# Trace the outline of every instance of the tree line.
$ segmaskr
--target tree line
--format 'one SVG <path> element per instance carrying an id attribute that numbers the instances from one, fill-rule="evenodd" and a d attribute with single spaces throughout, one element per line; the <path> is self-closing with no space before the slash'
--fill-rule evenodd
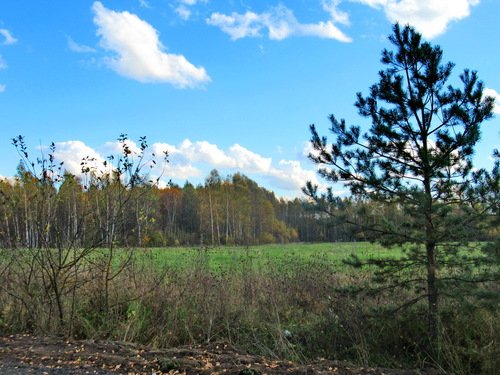
<path id="1" fill-rule="evenodd" d="M 286 199 L 276 197 L 274 193 L 262 187 L 245 175 L 238 173 L 222 178 L 217 170 L 211 171 L 204 183 L 197 186 L 187 182 L 182 187 L 171 182 L 164 188 L 145 182 L 127 187 L 123 181 L 113 180 L 112 176 L 102 177 L 85 187 L 83 179 L 67 172 L 63 173 L 57 185 L 48 185 L 21 163 L 15 180 L 0 180 L 0 247 L 7 248 L 76 246 L 80 247 L 107 246 L 111 244 L 127 247 L 138 246 L 143 247 L 184 245 L 193 246 L 246 245 L 274 243 L 305 242 L 341 242 L 377 240 L 381 233 L 367 229 L 390 218 L 399 217 L 399 223 L 403 225 L 406 216 L 402 209 L 350 197 L 337 198 L 335 208 L 337 216 L 326 214 L 316 203 L 304 198 Z M 484 240 L 496 236 L 492 231 L 470 231 L 471 239 Z"/>
<path id="2" fill-rule="evenodd" d="M 195 186 L 187 181 L 182 187 L 173 183 L 163 188 L 146 183 L 128 187 L 108 176 L 86 187 L 81 178 L 65 172 L 57 185 L 48 185 L 21 164 L 14 180 L 0 180 L 0 194 L 2 203 L 0 207 L 0 246 L 4 248 L 78 246 L 82 247 L 100 245 L 107 246 L 111 243 L 121 246 L 159 246 L 190 245 L 194 246 L 241 245 L 303 241 L 349 241 L 357 238 L 353 230 L 345 225 L 332 225 L 332 221 L 305 199 L 297 198 L 293 200 L 280 199 L 248 177 L 239 173 L 222 178 L 216 170 L 212 171 L 203 184 Z"/>
<path id="3" fill-rule="evenodd" d="M 337 211 L 342 214 L 340 219 L 325 213 L 317 203 L 304 197 L 292 199 L 277 198 L 273 193 L 241 173 L 222 177 L 217 170 L 212 170 L 203 183 L 195 186 L 187 181 L 182 187 L 171 182 L 164 187 L 148 177 L 147 167 L 159 162 L 159 157 L 148 153 L 148 145 L 145 137 L 139 138 L 140 150 L 133 150 L 126 135 L 122 135 L 117 139 L 122 148 L 120 154 L 108 156 L 101 166 L 94 159 L 86 158 L 81 161 L 81 173 L 78 177 L 66 171 L 63 164 L 55 161 L 55 144 L 51 145 L 46 156 L 41 155 L 33 162 L 22 135 L 12 140 L 21 158 L 15 178 L 0 180 L 0 248 L 89 248 L 117 246 L 123 247 L 248 245 L 274 243 L 303 242 L 326 242 L 376 240 L 376 234 L 368 231 L 359 231 L 353 223 L 366 227 L 372 222 L 382 220 L 387 214 L 394 216 L 396 211 L 389 212 L 382 206 L 348 197 L 338 200 Z M 169 155 L 163 155 L 165 162 Z"/>

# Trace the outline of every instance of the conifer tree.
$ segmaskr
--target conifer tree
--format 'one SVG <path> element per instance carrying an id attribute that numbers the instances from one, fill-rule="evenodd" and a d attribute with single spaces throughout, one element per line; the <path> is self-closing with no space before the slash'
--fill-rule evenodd
<path id="1" fill-rule="evenodd" d="M 467 240 L 471 230 L 475 230 L 478 219 L 492 212 L 491 202 L 483 202 L 478 188 L 481 179 L 487 177 L 492 181 L 490 174 L 473 170 L 474 147 L 480 138 L 480 124 L 492 116 L 494 99 L 483 95 L 484 87 L 475 71 L 466 70 L 460 75 L 459 88 L 449 84 L 454 64 L 441 62 L 443 53 L 440 47 L 423 41 L 421 35 L 411 27 L 395 24 L 390 39 L 396 50 L 383 49 L 381 61 L 385 68 L 379 72 L 379 81 L 371 86 L 368 97 L 358 93 L 355 105 L 360 115 L 372 121 L 369 130 L 363 134 L 361 125 L 347 126 L 345 120 L 330 115 L 333 143 L 329 144 L 327 138 L 319 135 L 314 125 L 310 126 L 314 152 L 309 156 L 319 167 L 319 174 L 331 183 L 344 182 L 354 196 L 370 201 L 393 205 L 405 213 L 405 220 L 396 222 L 389 219 L 378 221 L 368 229 L 377 233 L 382 243 L 389 245 L 414 244 L 411 251 L 397 265 L 406 268 L 419 265 L 426 271 L 426 276 L 416 280 L 420 282 L 424 292 L 414 300 L 427 298 L 429 334 L 434 351 L 439 347 L 439 302 L 444 280 L 453 280 L 453 272 L 440 274 L 441 266 L 460 267 L 458 246 L 450 246 Z M 318 193 L 317 187 L 308 182 L 304 192 L 328 209 L 338 201 L 330 191 L 325 194 Z M 495 184 L 489 184 L 498 198 L 498 178 Z M 394 261 L 380 261 L 379 265 L 395 265 Z"/>

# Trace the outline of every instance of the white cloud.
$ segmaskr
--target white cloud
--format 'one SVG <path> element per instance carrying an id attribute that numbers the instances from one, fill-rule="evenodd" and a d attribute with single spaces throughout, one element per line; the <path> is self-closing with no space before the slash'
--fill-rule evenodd
<path id="1" fill-rule="evenodd" d="M 232 158 L 235 162 L 235 168 L 241 170 L 249 172 L 266 173 L 271 169 L 272 159 L 263 157 L 243 147 L 238 144 L 234 144 L 236 145 L 231 146 L 229 150 Z"/>
<path id="2" fill-rule="evenodd" d="M 152 152 L 156 155 L 159 156 L 163 155 L 164 150 L 169 152 L 168 163 L 163 167 L 162 171 L 158 171 L 158 174 L 163 176 L 167 180 L 171 179 L 186 180 L 193 177 L 198 178 L 202 176 L 201 170 L 194 166 L 190 160 L 184 156 L 182 152 L 172 145 L 164 143 L 154 143 L 151 147 Z"/>
<path id="3" fill-rule="evenodd" d="M 375 8 L 382 7 L 388 3 L 388 0 L 353 0 L 351 1 L 362 3 L 371 7 Z"/>
<path id="4" fill-rule="evenodd" d="M 112 166 L 116 166 L 117 157 L 122 156 L 122 144 L 117 141 L 111 142 L 107 142 L 97 150 L 88 146 L 84 142 L 78 141 L 68 141 L 64 142 L 57 142 L 54 156 L 57 162 L 64 161 L 63 168 L 67 171 L 78 176 L 83 176 L 81 163 L 83 159 L 88 159 L 88 166 L 92 168 L 97 175 L 110 172 Z M 163 150 L 159 144 L 157 147 L 152 147 L 151 151 L 157 153 L 158 161 L 156 164 L 151 163 L 152 154 L 147 154 L 143 161 L 144 163 L 143 173 L 150 173 L 152 178 L 155 178 L 164 175 L 168 178 L 184 178 L 199 175 L 199 171 L 190 166 L 173 166 L 165 165 L 159 161 L 163 154 Z M 139 147 L 132 139 L 125 142 L 133 153 L 129 156 L 137 162 L 140 151 Z M 108 161 L 107 157 L 112 155 L 116 157 L 114 161 Z M 107 161 L 107 167 L 103 166 L 105 161 Z"/>
<path id="5" fill-rule="evenodd" d="M 166 144 L 165 146 L 169 153 L 170 157 L 172 163 L 177 164 L 205 163 L 215 168 L 231 168 L 235 166 L 234 160 L 216 145 L 205 141 L 192 142 L 186 138 L 179 146 L 174 146 Z"/>
<path id="6" fill-rule="evenodd" d="M 140 6 L 146 8 L 150 8 L 150 5 L 148 1 L 146 0 L 139 0 L 139 2 Z"/>
<path id="7" fill-rule="evenodd" d="M 484 95 L 486 96 L 493 97 L 495 100 L 495 105 L 493 111 L 496 114 L 500 114 L 500 93 L 499 93 L 495 90 L 490 88 L 486 88 L 484 91 Z"/>
<path id="8" fill-rule="evenodd" d="M 95 1 L 92 7 L 95 15 L 94 22 L 98 27 L 97 34 L 100 38 L 100 44 L 102 48 L 115 53 L 113 57 L 107 59 L 108 65 L 119 74 L 143 82 L 165 82 L 181 88 L 194 87 L 209 82 L 210 78 L 203 67 L 197 67 L 192 64 L 182 55 L 170 54 L 165 52 L 165 48 L 159 40 L 158 33 L 152 26 L 135 15 L 128 12 L 115 12 L 104 7 L 101 2 Z"/>
<path id="9" fill-rule="evenodd" d="M 166 179 L 170 179 L 187 180 L 193 177 L 198 178 L 202 177 L 202 172 L 197 168 L 191 165 L 175 165 L 168 163 L 165 167 L 162 174 Z"/>
<path id="10" fill-rule="evenodd" d="M 314 148 L 312 142 L 308 141 L 304 142 L 302 151 L 300 155 L 300 157 L 301 157 L 308 160 L 310 155 L 318 156 L 319 155 L 319 151 Z"/>
<path id="11" fill-rule="evenodd" d="M 205 141 L 192 142 L 189 140 L 184 140 L 179 146 L 175 146 L 166 144 L 158 144 L 154 146 L 169 150 L 170 160 L 169 166 L 173 166 L 180 170 L 183 165 L 190 174 L 182 177 L 186 179 L 191 176 L 195 176 L 194 171 L 200 172 L 198 168 L 194 168 L 193 164 L 204 164 L 210 168 L 225 169 L 234 172 L 238 171 L 246 174 L 258 176 L 269 181 L 272 189 L 279 189 L 291 191 L 298 193 L 308 180 L 318 185 L 318 180 L 315 170 L 310 170 L 303 168 L 300 161 L 290 160 L 280 160 L 277 165 L 273 165 L 272 159 L 264 157 L 238 144 L 232 145 L 227 152 L 219 148 L 218 146 Z"/>
<path id="12" fill-rule="evenodd" d="M 179 3 L 183 5 L 190 6 L 194 6 L 200 3 L 206 3 L 209 1 L 207 0 L 179 0 Z"/>
<path id="13" fill-rule="evenodd" d="M 299 191 L 305 185 L 307 181 L 311 181 L 315 184 L 318 184 L 317 176 L 315 171 L 304 169 L 299 161 L 293 160 L 280 160 L 277 167 L 273 167 L 266 176 L 273 186 L 273 187 L 286 190 L 295 190 Z"/>
<path id="14" fill-rule="evenodd" d="M 124 142 L 114 141 L 106 142 L 103 147 L 100 148 L 99 151 L 107 155 L 115 155 L 123 153 L 123 147 L 126 146 L 132 152 L 132 156 L 137 155 L 141 153 L 141 151 L 137 143 L 127 138 Z"/>
<path id="15" fill-rule="evenodd" d="M 322 0 L 324 10 L 330 14 L 330 20 L 311 24 L 304 24 L 299 22 L 294 15 L 293 11 L 283 5 L 274 6 L 268 11 L 260 14 L 249 11 L 242 14 L 234 12 L 230 15 L 223 14 L 216 12 L 211 14 L 207 21 L 209 25 L 216 26 L 229 35 L 232 40 L 248 37 L 257 37 L 262 36 L 263 30 L 267 30 L 268 37 L 273 40 L 282 40 L 294 36 L 312 36 L 330 39 L 335 39 L 344 42 L 349 42 L 352 40 L 338 28 L 334 23 L 348 24 L 348 18 L 347 14 L 337 10 L 338 0 Z"/>
<path id="16" fill-rule="evenodd" d="M 83 159 L 87 157 L 95 159 L 91 166 L 100 170 L 102 169 L 104 160 L 105 160 L 97 151 L 80 141 L 68 141 L 64 142 L 59 142 L 55 144 L 56 147 L 54 157 L 59 161 L 64 161 L 63 168 L 74 175 L 81 175 L 82 168 L 81 163 Z"/>
<path id="17" fill-rule="evenodd" d="M 188 20 L 191 16 L 191 10 L 185 6 L 183 5 L 179 5 L 175 10 L 179 17 L 184 20 Z"/>
<path id="18" fill-rule="evenodd" d="M 375 8 L 382 9 L 389 21 L 412 25 L 426 38 L 433 38 L 444 33 L 450 22 L 460 20 L 469 16 L 471 11 L 471 7 L 479 4 L 479 0 L 353 0 Z"/>
<path id="19" fill-rule="evenodd" d="M 178 4 L 176 8 L 175 7 L 175 12 L 177 13 L 180 18 L 186 21 L 190 19 L 193 13 L 192 8 L 198 4 L 201 3 L 206 3 L 209 1 L 207 0 L 178 0 Z"/>
<path id="20" fill-rule="evenodd" d="M 329 13 L 332 21 L 335 22 L 346 25 L 350 25 L 349 16 L 346 12 L 341 12 L 338 8 L 339 4 L 340 4 L 341 0 L 322 0 L 322 6 L 325 11 Z"/>
<path id="21" fill-rule="evenodd" d="M 72 38 L 68 36 L 67 39 L 67 44 L 69 49 L 74 52 L 79 53 L 93 53 L 97 51 L 92 47 L 77 43 Z"/>
<path id="22" fill-rule="evenodd" d="M 173 145 L 165 143 L 152 143 L 143 161 L 145 165 L 143 172 L 150 174 L 150 178 L 155 179 L 160 177 L 163 183 L 171 179 L 179 181 L 191 180 L 192 183 L 200 183 L 212 168 L 218 169 L 222 175 L 240 172 L 247 175 L 253 179 L 257 178 L 263 181 L 268 181 L 267 189 L 286 191 L 285 195 L 296 196 L 301 195 L 301 188 L 309 180 L 323 188 L 327 188 L 319 181 L 314 167 L 308 168 L 304 166 L 302 162 L 297 160 L 281 160 L 274 164 L 272 159 L 258 154 L 238 144 L 231 145 L 226 151 L 214 144 L 204 141 L 193 142 L 187 139 L 177 145 Z M 82 159 L 87 157 L 94 160 L 89 164 L 98 173 L 109 172 L 109 166 L 105 170 L 103 163 L 109 155 L 120 156 L 123 147 L 118 141 L 108 142 L 96 149 L 90 147 L 83 142 L 75 140 L 55 143 L 56 149 L 54 155 L 57 162 L 64 161 L 63 168 L 72 174 L 82 177 L 81 168 Z M 136 162 L 140 148 L 133 140 L 128 140 L 127 144 L 132 152 L 131 156 Z M 160 163 L 164 150 L 169 152 L 168 163 Z M 156 156 L 157 164 L 150 163 L 153 152 Z"/>
<path id="23" fill-rule="evenodd" d="M 255 13 L 248 11 L 244 14 L 233 13 L 230 15 L 225 15 L 217 12 L 211 14 L 210 18 L 206 20 L 208 24 L 219 27 L 224 32 L 230 35 L 231 39 L 235 40 L 246 37 L 253 37 L 260 36 L 260 31 L 264 26 L 261 20 L 261 16 Z"/>
<path id="24" fill-rule="evenodd" d="M 0 29 L 0 35 L 4 38 L 3 42 L 0 42 L 0 44 L 7 45 L 11 45 L 16 43 L 17 39 L 13 37 L 11 33 L 6 29 Z M 0 56 L 0 70 L 5 69 L 9 66 L 7 64 L 1 55 Z M 8 87 L 4 84 L 0 84 L 0 93 L 4 93 Z"/>
<path id="25" fill-rule="evenodd" d="M 5 29 L 0 29 L 0 35 L 3 36 L 4 40 L 2 44 L 7 45 L 15 44 L 17 41 L 18 40 L 14 37 L 12 35 L 9 30 Z"/>
<path id="26" fill-rule="evenodd" d="M 238 170 L 257 173 L 268 172 L 271 168 L 272 159 L 265 158 L 253 152 L 238 144 L 232 145 L 227 153 L 216 145 L 205 141 L 190 142 L 187 138 L 178 146 L 165 145 L 171 157 L 172 163 L 201 163 L 209 165 L 212 168 L 220 168 Z"/>

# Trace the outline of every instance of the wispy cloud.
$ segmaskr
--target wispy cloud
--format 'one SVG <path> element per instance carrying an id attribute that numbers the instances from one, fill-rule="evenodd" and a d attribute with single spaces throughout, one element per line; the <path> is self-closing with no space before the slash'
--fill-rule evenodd
<path id="1" fill-rule="evenodd" d="M 0 56 L 0 70 L 5 69 L 8 67 L 7 64 L 1 55 Z"/>
<path id="2" fill-rule="evenodd" d="M 342 0 L 321 0 L 321 3 L 323 8 L 326 12 L 330 14 L 331 20 L 336 23 L 339 23 L 344 25 L 348 25 L 350 24 L 349 17 L 347 13 L 339 10 L 338 7 Z"/>
<path id="3" fill-rule="evenodd" d="M 198 4 L 201 3 L 206 3 L 209 1 L 207 0 L 178 0 L 177 7 L 176 5 L 175 11 L 181 19 L 185 20 L 186 21 L 190 19 L 193 13 L 193 12 L 192 8 Z"/>
<path id="4" fill-rule="evenodd" d="M 460 20 L 469 16 L 472 7 L 478 4 L 480 0 L 380 0 L 353 0 L 358 2 L 383 11 L 390 22 L 399 22 L 403 24 L 409 24 L 415 27 L 425 38 L 433 38 L 444 33 L 447 29 L 450 22 Z"/>
<path id="5" fill-rule="evenodd" d="M 217 26 L 234 40 L 249 37 L 258 37 L 262 36 L 263 32 L 267 32 L 268 37 L 273 40 L 282 40 L 294 36 L 308 36 L 331 39 L 335 39 L 344 42 L 349 42 L 352 40 L 335 25 L 340 23 L 345 25 L 349 23 L 347 14 L 339 11 L 337 7 L 340 0 L 322 0 L 323 9 L 331 16 L 329 20 L 316 23 L 300 23 L 295 16 L 292 10 L 283 5 L 279 5 L 271 8 L 267 11 L 262 13 L 257 13 L 250 11 L 243 13 L 238 13 L 234 12 L 228 15 L 216 12 L 211 14 L 207 21 L 208 25 Z"/>
<path id="6" fill-rule="evenodd" d="M 210 78 L 203 67 L 196 67 L 182 55 L 166 53 L 164 47 L 159 39 L 158 32 L 148 23 L 141 19 L 136 15 L 126 11 L 118 12 L 105 8 L 99 1 L 93 3 L 94 21 L 98 28 L 96 33 L 100 38 L 100 46 L 106 50 L 113 52 L 115 56 L 109 56 L 106 61 L 108 65 L 120 75 L 142 82 L 152 82 L 169 83 L 179 88 L 195 87 L 209 82 Z"/>
<path id="7" fill-rule="evenodd" d="M 205 3 L 208 1 L 206 0 L 179 0 L 179 2 L 186 5 L 193 6 L 197 4 L 198 3 Z"/>
<path id="8" fill-rule="evenodd" d="M 74 52 L 79 53 L 95 53 L 96 51 L 95 49 L 89 46 L 77 43 L 71 37 L 67 36 L 67 44 L 69 49 Z"/>
<path id="9" fill-rule="evenodd" d="M 1 28 L 3 29 L 0 29 L 0 35 L 3 39 L 3 42 L 0 37 L 0 44 L 5 45 L 11 45 L 17 43 L 17 39 L 13 36 L 9 30 L 5 29 Z M 6 69 L 8 66 L 6 62 L 0 54 L 0 70 Z M 8 87 L 4 84 L 0 84 L 0 93 L 4 93 Z"/>
<path id="10" fill-rule="evenodd" d="M 493 110 L 495 114 L 500 114 L 500 93 L 499 93 L 495 90 L 490 88 L 486 88 L 484 91 L 484 95 L 486 96 L 493 97 L 495 100 L 495 105 Z"/>
<path id="11" fill-rule="evenodd" d="M 9 30 L 5 29 L 0 29 L 0 34 L 3 38 L 4 39 L 2 43 L 2 44 L 7 45 L 11 45 L 16 43 L 17 41 L 18 40 L 14 37 L 13 36 Z"/>
<path id="12" fill-rule="evenodd" d="M 179 5 L 179 6 L 175 8 L 175 11 L 181 19 L 186 20 L 188 20 L 191 16 L 192 13 L 190 9 L 187 7 L 183 5 Z"/>

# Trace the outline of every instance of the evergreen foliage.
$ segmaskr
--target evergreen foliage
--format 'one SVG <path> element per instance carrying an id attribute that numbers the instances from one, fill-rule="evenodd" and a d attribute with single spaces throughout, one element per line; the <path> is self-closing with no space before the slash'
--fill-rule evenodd
<path id="1" fill-rule="evenodd" d="M 334 139 L 330 145 L 326 137 L 320 136 L 315 126 L 311 125 L 313 152 L 310 157 L 319 167 L 319 174 L 331 183 L 343 182 L 358 199 L 382 205 L 386 211 L 399 211 L 405 215 L 385 215 L 384 219 L 363 225 L 361 230 L 376 233 L 379 240 L 387 246 L 409 244 L 406 256 L 401 259 L 369 262 L 380 267 L 379 280 L 395 279 L 391 285 L 399 287 L 415 286 L 416 296 L 405 303 L 408 306 L 426 297 L 428 304 L 429 335 L 432 351 L 439 354 L 439 337 L 440 333 L 439 310 L 440 296 L 458 294 L 460 284 L 470 291 L 472 285 L 491 288 L 485 284 L 498 280 L 498 254 L 486 253 L 469 245 L 467 252 L 463 247 L 475 235 L 481 231 L 480 227 L 488 217 L 498 212 L 498 161 L 493 172 L 473 170 L 474 147 L 480 138 L 480 124 L 492 116 L 493 98 L 483 96 L 484 86 L 475 71 L 465 70 L 460 76 L 461 88 L 450 85 L 453 63 L 442 63 L 442 49 L 422 40 L 421 35 L 409 26 L 402 27 L 396 23 L 389 39 L 396 51 L 383 49 L 381 61 L 385 68 L 379 74 L 379 81 L 371 86 L 368 97 L 358 93 L 356 105 L 359 115 L 371 121 L 369 130 L 363 133 L 361 126 L 347 126 L 345 120 L 330 115 L 331 129 Z M 340 202 L 329 190 L 326 194 L 319 194 L 317 188 L 309 182 L 304 191 L 332 215 L 341 211 Z M 472 271 L 471 266 L 489 262 L 491 267 L 481 268 L 486 272 Z M 377 216 L 378 212 L 364 211 L 367 216 Z"/>

